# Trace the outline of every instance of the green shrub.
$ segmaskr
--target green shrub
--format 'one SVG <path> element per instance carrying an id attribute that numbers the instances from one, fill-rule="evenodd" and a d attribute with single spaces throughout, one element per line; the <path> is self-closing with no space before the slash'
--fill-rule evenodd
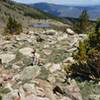
<path id="1" fill-rule="evenodd" d="M 67 71 L 67 74 L 69 70 L 70 75 L 73 76 L 77 76 L 75 77 L 80 76 L 81 78 L 81 76 L 85 78 L 85 79 L 89 79 L 93 80 L 98 81 L 100 80 L 100 52 L 98 50 L 92 49 L 88 51 L 87 57 L 86 61 L 85 58 L 82 62 L 79 57 L 79 60 L 77 60 L 77 63 L 72 64 Z"/>
<path id="2" fill-rule="evenodd" d="M 79 44 L 79 48 L 77 53 L 75 55 L 74 53 L 74 58 L 76 61 L 76 63 L 70 66 L 68 71 L 70 72 L 73 77 L 73 75 L 76 76 L 81 76 L 86 78 L 87 79 L 91 79 L 96 81 L 100 81 L 100 29 L 99 31 L 100 27 L 100 21 L 97 21 L 96 27 L 95 28 L 95 32 L 94 32 L 90 34 L 89 35 L 89 39 L 83 42 L 80 42 Z"/>
<path id="3" fill-rule="evenodd" d="M 79 47 L 78 51 L 74 56 L 74 60 L 75 58 L 78 62 L 82 62 L 86 61 L 87 57 L 87 53 L 86 55 L 87 51 L 87 46 L 85 42 L 80 41 L 79 43 Z"/>
<path id="4" fill-rule="evenodd" d="M 15 19 L 10 16 L 7 23 L 5 30 L 5 33 L 12 34 L 20 34 L 21 31 L 22 33 L 22 25 L 15 20 Z"/>

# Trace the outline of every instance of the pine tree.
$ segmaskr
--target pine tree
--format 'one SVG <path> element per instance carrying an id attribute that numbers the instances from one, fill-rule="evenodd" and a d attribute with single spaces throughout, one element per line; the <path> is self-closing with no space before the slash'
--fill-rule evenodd
<path id="1" fill-rule="evenodd" d="M 79 17 L 79 22 L 78 20 L 75 24 L 74 22 L 74 30 L 78 33 L 86 33 L 88 31 L 89 25 L 89 18 L 88 14 L 86 10 L 85 11 L 84 9 Z"/>
<path id="2" fill-rule="evenodd" d="M 98 49 L 96 50 L 100 51 L 100 18 L 98 21 L 97 19 L 95 30 L 95 32 L 91 33 L 89 37 L 89 39 L 90 47 L 93 48 Z"/>
<path id="3" fill-rule="evenodd" d="M 80 24 L 79 28 L 80 26 L 80 31 L 81 33 L 85 33 L 87 30 L 87 28 L 89 24 L 89 18 L 88 14 L 86 10 L 83 10 L 79 18 L 79 26 Z"/>

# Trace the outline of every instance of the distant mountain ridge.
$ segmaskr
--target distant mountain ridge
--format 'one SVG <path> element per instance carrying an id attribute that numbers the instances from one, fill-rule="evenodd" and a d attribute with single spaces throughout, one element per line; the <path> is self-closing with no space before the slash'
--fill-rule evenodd
<path id="1" fill-rule="evenodd" d="M 85 9 L 87 10 L 91 19 L 96 19 L 100 17 L 100 5 L 95 6 L 97 5 L 93 6 L 72 6 L 60 5 L 48 3 L 44 3 L 42 2 L 40 3 L 30 4 L 31 7 L 37 8 L 44 11 L 45 12 L 47 12 L 56 16 L 65 17 L 69 17 L 78 18 L 82 11 Z"/>
<path id="2" fill-rule="evenodd" d="M 1 27 L 4 28 L 8 20 L 9 16 L 11 16 L 15 18 L 18 22 L 22 23 L 22 25 L 26 27 L 29 23 L 30 25 L 30 21 L 28 20 L 37 19 L 51 19 L 61 21 L 60 18 L 54 16 L 50 14 L 44 12 L 38 9 L 34 8 L 31 7 L 25 4 L 20 3 L 10 0 L 0 0 L 0 29 Z"/>

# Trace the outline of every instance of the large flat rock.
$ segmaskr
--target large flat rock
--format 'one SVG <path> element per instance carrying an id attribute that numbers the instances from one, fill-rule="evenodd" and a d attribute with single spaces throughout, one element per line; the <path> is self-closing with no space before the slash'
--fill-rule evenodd
<path id="1" fill-rule="evenodd" d="M 31 80 L 37 77 L 40 73 L 40 67 L 38 66 L 29 66 L 27 67 L 22 71 L 20 76 L 20 80 L 24 81 L 29 80 Z"/>
<path id="2" fill-rule="evenodd" d="M 9 53 L 5 54 L 0 54 L 0 58 L 2 61 L 2 63 L 8 63 L 15 59 L 16 57 L 16 55 L 14 54 Z"/>

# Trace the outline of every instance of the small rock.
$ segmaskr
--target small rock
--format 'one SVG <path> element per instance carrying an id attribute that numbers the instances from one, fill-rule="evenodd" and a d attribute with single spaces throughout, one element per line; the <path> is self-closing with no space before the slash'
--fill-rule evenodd
<path id="1" fill-rule="evenodd" d="M 71 53 L 77 50 L 77 48 L 75 47 L 71 47 L 73 48 L 70 48 L 66 50 L 67 52 Z"/>
<path id="2" fill-rule="evenodd" d="M 65 93 L 67 94 L 71 97 L 76 99 L 77 100 L 82 100 L 82 96 L 81 95 L 80 90 L 75 80 L 70 80 L 70 85 L 66 86 L 65 89 Z"/>
<path id="3" fill-rule="evenodd" d="M 14 75 L 12 80 L 14 81 L 15 79 L 17 82 L 20 78 L 20 74 L 15 74 L 17 75 Z"/>
<path id="4" fill-rule="evenodd" d="M 18 90 L 14 90 L 12 91 L 6 95 L 3 96 L 3 100 L 15 100 L 16 97 L 18 97 Z"/>
<path id="5" fill-rule="evenodd" d="M 38 86 L 38 87 L 42 89 L 43 92 L 44 90 L 43 94 L 44 93 L 46 97 L 47 97 L 51 100 L 57 100 L 55 96 L 55 95 L 52 90 L 53 90 L 52 85 L 47 81 L 39 79 L 37 79 L 36 82 Z M 37 98 L 36 100 L 38 100 Z M 40 100 L 41 100 L 41 99 L 40 98 Z M 43 100 L 44 100 L 44 99 L 43 98 Z"/>
<path id="6" fill-rule="evenodd" d="M 76 34 L 75 33 L 72 29 L 68 28 L 66 30 L 68 34 L 72 35 Z"/>
<path id="7" fill-rule="evenodd" d="M 63 97 L 59 100 L 73 100 L 71 98 L 67 97 Z"/>
<path id="8" fill-rule="evenodd" d="M 51 73 L 56 72 L 56 71 L 61 70 L 61 65 L 59 64 L 54 64 L 49 68 L 51 69 L 49 69 Z"/>
<path id="9" fill-rule="evenodd" d="M 44 33 L 48 33 L 46 34 L 51 35 L 52 34 L 53 35 L 57 34 L 57 31 L 52 29 L 50 30 L 48 30 Z"/>
<path id="10" fill-rule="evenodd" d="M 6 81 L 11 80 L 13 77 L 13 75 L 11 74 L 2 74 L 3 80 Z"/>
<path id="11" fill-rule="evenodd" d="M 58 39 L 58 41 L 61 41 L 68 38 L 68 35 L 66 34 L 62 35 L 64 36 L 59 36 Z"/>
<path id="12" fill-rule="evenodd" d="M 27 35 L 23 33 L 21 33 L 21 34 L 16 36 L 16 40 L 18 41 L 27 40 Z"/>
<path id="13" fill-rule="evenodd" d="M 66 63 L 74 63 L 74 61 L 73 57 L 69 57 L 62 62 Z"/>
<path id="14" fill-rule="evenodd" d="M 45 49 L 50 47 L 50 45 L 46 44 L 45 43 L 43 48 Z"/>
<path id="15" fill-rule="evenodd" d="M 54 84 L 56 81 L 55 77 L 51 75 L 48 76 L 48 81 L 52 84 Z"/>
<path id="16" fill-rule="evenodd" d="M 12 68 L 16 70 L 20 69 L 20 66 L 13 64 Z"/>
<path id="17" fill-rule="evenodd" d="M 95 95 L 90 95 L 89 100 L 100 100 L 100 94 L 97 95 L 93 94 Z"/>
<path id="18" fill-rule="evenodd" d="M 33 93 L 36 94 L 35 85 L 33 84 L 29 84 L 27 83 L 23 85 L 23 89 L 27 92 L 29 93 Z"/>
<path id="19" fill-rule="evenodd" d="M 46 49 L 42 51 L 45 53 L 43 54 L 47 55 L 51 55 L 52 51 L 47 49 Z"/>
<path id="20" fill-rule="evenodd" d="M 6 88 L 7 88 L 11 91 L 13 91 L 12 86 L 12 84 L 11 83 L 7 83 L 5 87 Z"/>
<path id="21" fill-rule="evenodd" d="M 29 95 L 27 96 L 26 96 L 24 100 L 51 100 L 45 97 L 40 97 L 33 95 Z"/>
<path id="22" fill-rule="evenodd" d="M 36 87 L 37 96 L 44 97 L 45 97 L 46 94 L 45 93 L 44 89 L 39 87 Z"/>
<path id="23" fill-rule="evenodd" d="M 37 99 L 35 100 L 51 100 L 45 97 L 37 97 Z"/>
<path id="24" fill-rule="evenodd" d="M 25 56 L 28 56 L 32 57 L 32 52 L 34 52 L 34 50 L 32 48 L 26 47 L 19 50 L 19 52 Z"/>

